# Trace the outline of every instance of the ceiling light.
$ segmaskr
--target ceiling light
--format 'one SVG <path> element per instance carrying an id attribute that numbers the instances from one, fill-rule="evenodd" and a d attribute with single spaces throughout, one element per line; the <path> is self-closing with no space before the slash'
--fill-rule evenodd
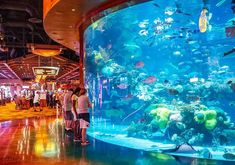
<path id="1" fill-rule="evenodd" d="M 40 56 L 49 57 L 59 55 L 62 51 L 62 47 L 61 47 L 58 45 L 49 45 L 33 44 L 28 44 L 28 47 L 30 47 L 33 54 L 35 54 Z"/>

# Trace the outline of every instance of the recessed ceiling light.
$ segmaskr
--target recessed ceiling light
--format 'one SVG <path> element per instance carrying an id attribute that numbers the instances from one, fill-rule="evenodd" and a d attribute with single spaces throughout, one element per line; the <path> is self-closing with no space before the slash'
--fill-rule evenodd
<path id="1" fill-rule="evenodd" d="M 74 8 L 71 10 L 74 12 L 77 10 Z"/>

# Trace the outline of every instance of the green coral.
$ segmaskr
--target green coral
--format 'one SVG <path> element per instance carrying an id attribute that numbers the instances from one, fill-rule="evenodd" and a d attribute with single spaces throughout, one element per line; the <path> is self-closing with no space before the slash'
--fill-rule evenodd
<path id="1" fill-rule="evenodd" d="M 212 119 L 210 120 L 206 120 L 205 125 L 206 129 L 211 130 L 212 130 L 216 127 L 217 121 L 216 119 Z"/>
<path id="2" fill-rule="evenodd" d="M 200 111 L 196 113 L 195 114 L 194 120 L 198 123 L 201 124 L 205 122 L 205 116 L 204 111 Z"/>
<path id="3" fill-rule="evenodd" d="M 161 107 L 165 107 L 166 109 L 167 105 L 165 104 L 150 104 L 145 110 L 146 113 L 152 112 L 150 111 Z"/>
<path id="4" fill-rule="evenodd" d="M 198 123 L 200 124 L 205 123 L 204 125 L 207 130 L 212 130 L 216 127 L 217 123 L 217 112 L 214 110 L 208 110 L 204 111 L 199 111 L 195 113 L 194 120 Z"/>
<path id="5" fill-rule="evenodd" d="M 214 110 L 207 110 L 206 112 L 205 110 L 206 120 L 209 120 L 216 119 L 217 115 L 217 112 Z"/>
<path id="6" fill-rule="evenodd" d="M 166 128 L 167 124 L 169 120 L 169 116 L 171 112 L 169 109 L 163 107 L 159 107 L 159 108 L 151 110 L 150 113 L 150 114 L 154 116 L 153 123 L 156 123 L 160 129 L 162 129 Z"/>

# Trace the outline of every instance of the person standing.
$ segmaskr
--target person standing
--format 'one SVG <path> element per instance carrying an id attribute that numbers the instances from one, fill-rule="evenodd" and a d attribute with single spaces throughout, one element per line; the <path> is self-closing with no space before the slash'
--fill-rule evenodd
<path id="1" fill-rule="evenodd" d="M 77 99 L 77 111 L 76 115 L 78 116 L 79 120 L 80 127 L 81 131 L 82 140 L 81 145 L 85 145 L 89 144 L 86 137 L 87 137 L 86 132 L 86 131 L 89 126 L 90 122 L 90 115 L 88 109 L 92 107 L 91 103 L 87 95 L 87 90 L 84 88 L 82 88 L 79 93 L 79 97 Z"/>
<path id="2" fill-rule="evenodd" d="M 39 107 L 39 103 L 40 99 L 39 96 L 40 92 L 36 91 L 34 97 L 33 104 L 34 102 L 34 111 L 36 112 L 37 107 Z"/>
<path id="3" fill-rule="evenodd" d="M 43 91 L 41 91 L 40 94 L 40 111 L 44 110 L 43 109 L 43 107 L 46 107 L 46 93 Z"/>
<path id="4" fill-rule="evenodd" d="M 72 130 L 73 115 L 72 110 L 72 101 L 71 96 L 72 98 L 73 90 L 71 89 L 69 89 L 65 94 L 63 98 L 63 105 L 64 115 L 65 125 L 65 129 L 66 131 L 71 130 Z"/>
<path id="5" fill-rule="evenodd" d="M 77 100 L 79 96 L 80 90 L 79 86 L 78 88 L 75 89 L 73 93 L 71 98 L 72 102 L 72 108 L 74 123 L 73 121 L 74 135 L 74 142 L 80 141 L 81 137 L 81 133 L 79 120 L 77 112 Z"/>

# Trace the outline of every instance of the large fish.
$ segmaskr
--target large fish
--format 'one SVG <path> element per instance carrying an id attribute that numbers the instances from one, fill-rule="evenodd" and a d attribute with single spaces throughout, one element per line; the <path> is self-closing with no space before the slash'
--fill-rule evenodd
<path id="1" fill-rule="evenodd" d="M 226 56 L 230 55 L 235 52 L 235 47 L 229 51 L 224 53 L 224 56 Z"/>
<path id="2" fill-rule="evenodd" d="M 201 14 L 199 20 L 199 28 L 201 33 L 202 31 L 202 33 L 206 32 L 207 28 L 208 21 L 207 18 L 206 13 L 209 11 L 206 9 L 202 9 Z"/>

